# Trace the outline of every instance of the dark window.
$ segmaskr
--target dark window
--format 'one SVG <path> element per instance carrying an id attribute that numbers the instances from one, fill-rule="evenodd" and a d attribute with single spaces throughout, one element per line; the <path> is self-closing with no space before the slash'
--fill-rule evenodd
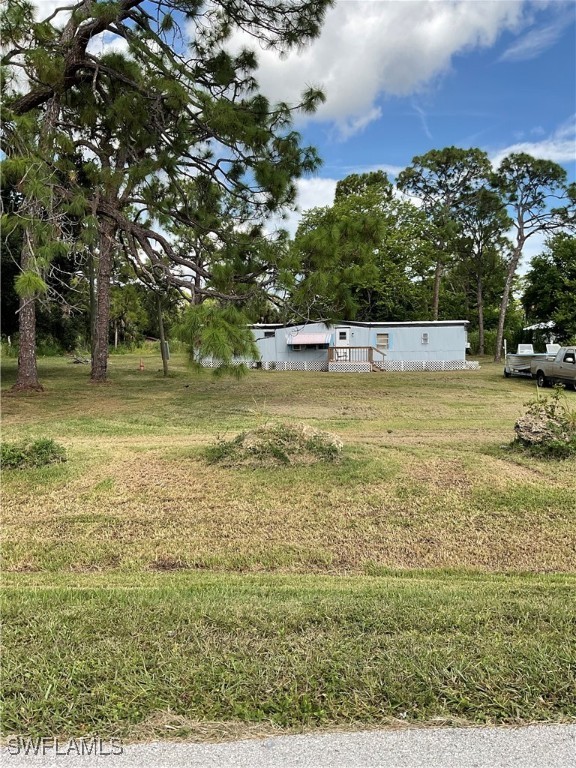
<path id="1" fill-rule="evenodd" d="M 339 340 L 347 340 L 347 331 L 339 331 Z"/>
<path id="2" fill-rule="evenodd" d="M 290 345 L 292 350 L 295 351 L 318 350 L 325 350 L 329 348 L 329 344 L 308 344 L 304 345 Z"/>
<path id="3" fill-rule="evenodd" d="M 275 331 L 265 331 L 264 334 L 264 338 L 274 338 L 275 336 Z"/>
<path id="4" fill-rule="evenodd" d="M 376 333 L 376 345 L 377 349 L 382 350 L 389 350 L 389 333 Z"/>

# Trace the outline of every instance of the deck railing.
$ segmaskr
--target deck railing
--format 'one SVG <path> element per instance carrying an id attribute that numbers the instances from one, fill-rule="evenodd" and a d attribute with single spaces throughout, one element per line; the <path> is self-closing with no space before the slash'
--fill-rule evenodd
<path id="1" fill-rule="evenodd" d="M 385 358 L 385 353 L 375 347 L 341 346 L 328 347 L 328 362 L 367 362 L 371 364 L 384 362 Z"/>

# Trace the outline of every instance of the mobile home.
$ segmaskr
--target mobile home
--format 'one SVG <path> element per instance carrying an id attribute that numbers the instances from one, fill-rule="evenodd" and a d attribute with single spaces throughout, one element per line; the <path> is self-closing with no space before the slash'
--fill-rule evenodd
<path id="1" fill-rule="evenodd" d="M 261 356 L 257 366 L 267 369 L 360 372 L 395 370 L 455 370 L 473 366 L 466 361 L 468 320 L 448 321 L 396 322 L 344 322 L 331 325 L 321 322 L 286 326 L 279 324 L 256 324 L 251 327 Z"/>

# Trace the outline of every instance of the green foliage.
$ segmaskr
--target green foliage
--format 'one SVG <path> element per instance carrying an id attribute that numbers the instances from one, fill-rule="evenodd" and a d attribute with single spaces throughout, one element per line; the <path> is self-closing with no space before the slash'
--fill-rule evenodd
<path id="1" fill-rule="evenodd" d="M 0 344 L 1 356 L 3 359 L 8 358 L 18 358 L 18 349 L 17 345 L 13 343 L 9 343 L 3 339 Z"/>
<path id="2" fill-rule="evenodd" d="M 216 363 L 215 375 L 243 375 L 247 370 L 244 360 L 258 360 L 259 354 L 246 315 L 232 306 L 223 306 L 212 300 L 208 300 L 201 304 L 188 306 L 184 312 L 181 321 L 175 328 L 176 337 L 186 343 L 191 363 L 198 367 L 203 359 L 210 358 Z"/>
<path id="3" fill-rule="evenodd" d="M 497 330 L 486 330 L 484 336 L 484 354 L 489 355 L 495 354 L 496 348 L 496 344 Z M 479 331 L 477 330 L 473 330 L 468 333 L 468 341 L 470 345 L 470 350 L 471 354 L 476 355 L 480 354 Z"/>
<path id="4" fill-rule="evenodd" d="M 205 458 L 210 463 L 221 463 L 229 465 L 247 465 L 254 466 L 274 464 L 286 465 L 293 464 L 307 464 L 319 461 L 334 461 L 341 455 L 342 443 L 335 435 L 317 430 L 302 424 L 278 423 L 266 424 L 251 431 L 245 431 L 230 440 L 218 439 L 217 443 L 205 450 Z"/>
<path id="5" fill-rule="evenodd" d="M 557 386 L 550 397 L 542 397 L 539 392 L 537 397 L 527 403 L 526 417 L 518 423 L 516 428 L 517 434 L 516 443 L 521 446 L 535 456 L 546 459 L 567 459 L 576 455 L 576 408 L 570 405 L 567 400 L 562 386 Z M 523 430 L 517 427 L 523 423 L 530 425 L 528 434 Z"/>
<path id="6" fill-rule="evenodd" d="M 426 278 L 432 262 L 433 247 L 427 236 L 425 217 L 415 206 L 392 196 L 392 187 L 385 174 L 379 172 L 361 175 L 354 174 L 339 182 L 333 206 L 308 210 L 302 218 L 291 252 L 292 262 L 286 262 L 285 283 L 290 293 L 290 304 L 299 310 L 299 315 L 330 318 L 345 317 L 366 320 L 400 320 L 420 318 L 426 314 Z"/>
<path id="7" fill-rule="evenodd" d="M 301 136 L 290 128 L 295 110 L 314 111 L 323 94 L 308 88 L 300 105 L 272 104 L 257 90 L 255 55 L 246 49 L 235 56 L 224 51 L 222 43 L 240 28 L 263 44 L 286 51 L 317 36 L 329 0 L 269 3 L 217 1 L 207 5 L 191 0 L 159 0 L 155 14 L 147 13 L 145 0 L 127 3 L 107 0 L 76 4 L 64 28 L 57 13 L 43 23 L 34 20 L 32 6 L 14 0 L 5 14 L 5 38 L 15 46 L 4 62 L 10 78 L 4 81 L 11 121 L 3 135 L 7 171 L 20 196 L 14 207 L 34 253 L 45 268 L 58 255 L 49 245 L 69 238 L 83 255 L 97 244 L 97 226 L 81 223 L 89 214 L 104 231 L 103 222 L 114 220 L 116 242 L 108 249 L 134 263 L 139 276 L 147 285 L 188 287 L 197 297 L 216 296 L 246 306 L 270 290 L 274 295 L 277 254 L 262 235 L 265 218 L 295 203 L 295 178 L 320 166 L 315 148 L 301 146 Z M 228 360 L 238 352 L 252 354 L 240 337 L 209 322 L 202 331 L 202 345 L 221 358 L 219 373 L 242 371 Z M 113 302 L 117 327 L 149 324 L 139 310 L 120 308 L 117 296 Z M 128 43 L 129 53 L 98 53 L 98 40 L 107 36 Z M 189 188 L 212 187 L 217 201 L 196 200 Z M 21 295 L 38 295 L 41 286 L 24 277 L 20 282 Z M 182 56 L 179 42 L 184 34 L 192 41 L 190 55 Z M 242 224 L 259 225 L 259 237 L 245 236 Z M 186 246 L 196 237 L 198 247 L 191 252 Z M 138 254 L 145 253 L 148 261 L 143 265 Z M 105 328 L 107 317 L 96 326 Z"/>
<path id="8" fill-rule="evenodd" d="M 524 279 L 524 290 L 522 301 L 529 324 L 554 322 L 553 333 L 560 343 L 567 343 L 576 333 L 576 237 L 563 232 L 558 233 L 548 240 L 545 251 L 532 259 L 531 267 Z"/>
<path id="9" fill-rule="evenodd" d="M 46 283 L 38 273 L 33 271 L 24 271 L 15 279 L 15 290 L 20 297 L 33 297 L 46 292 L 47 288 Z"/>
<path id="10" fill-rule="evenodd" d="M 2 469 L 26 469 L 67 461 L 65 447 L 48 438 L 40 438 L 32 442 L 25 441 L 1 444 L 1 462 Z"/>

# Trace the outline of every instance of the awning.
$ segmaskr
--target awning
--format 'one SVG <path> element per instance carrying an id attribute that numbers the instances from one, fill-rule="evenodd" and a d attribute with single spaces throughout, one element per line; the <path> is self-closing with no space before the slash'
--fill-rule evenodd
<path id="1" fill-rule="evenodd" d="M 331 334 L 321 333 L 298 333 L 300 334 L 295 334 L 289 337 L 287 342 L 289 346 L 300 345 L 298 346 L 326 345 L 330 343 Z"/>

